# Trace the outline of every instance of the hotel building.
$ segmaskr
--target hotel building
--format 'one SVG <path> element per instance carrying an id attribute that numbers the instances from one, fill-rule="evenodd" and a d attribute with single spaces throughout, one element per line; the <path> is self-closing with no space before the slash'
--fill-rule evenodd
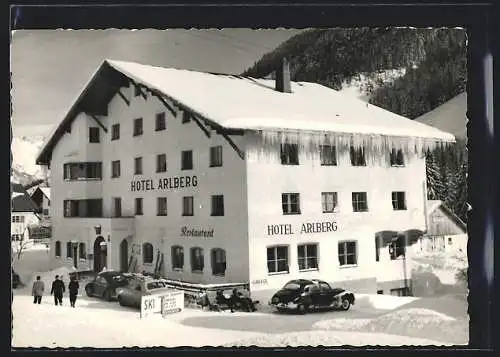
<path id="1" fill-rule="evenodd" d="M 273 80 L 156 67 L 134 63 L 107 60 L 102 63 L 46 142 L 37 159 L 37 164 L 50 167 L 53 235 L 51 257 L 69 262 L 81 270 L 157 271 L 169 279 L 202 284 L 249 283 L 252 294 L 265 295 L 294 278 L 317 278 L 361 292 L 399 293 L 408 287 L 407 254 L 405 248 L 414 232 L 425 231 L 425 149 L 455 141 L 452 135 L 400 116 L 315 83 L 291 82 L 287 64 L 284 60 Z"/>

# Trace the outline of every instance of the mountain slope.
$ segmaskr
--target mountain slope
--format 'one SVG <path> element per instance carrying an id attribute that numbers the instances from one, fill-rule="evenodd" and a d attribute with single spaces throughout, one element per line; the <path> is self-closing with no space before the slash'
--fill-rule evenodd
<path id="1" fill-rule="evenodd" d="M 366 28 L 310 29 L 289 39 L 273 51 L 265 55 L 243 74 L 255 77 L 263 77 L 274 71 L 283 57 L 287 57 L 290 63 L 291 78 L 296 81 L 306 81 L 315 82 L 339 90 L 361 77 L 365 78 L 362 90 L 366 92 L 371 103 L 412 119 L 438 106 L 463 91 L 465 87 L 466 71 L 466 39 L 464 30 L 456 29 Z M 386 81 L 382 73 L 400 71 L 401 77 Z"/>
<path id="2" fill-rule="evenodd" d="M 44 136 L 35 136 L 31 137 L 23 136 L 18 137 L 13 136 L 11 145 L 13 160 L 12 165 L 11 182 L 18 183 L 25 185 L 44 177 L 42 167 L 35 164 L 36 155 L 37 155 L 44 142 Z"/>

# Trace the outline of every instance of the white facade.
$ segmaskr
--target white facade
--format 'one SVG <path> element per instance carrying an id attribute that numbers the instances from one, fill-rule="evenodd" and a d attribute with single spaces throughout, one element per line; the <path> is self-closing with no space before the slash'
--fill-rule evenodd
<path id="1" fill-rule="evenodd" d="M 367 159 L 365 166 L 352 166 L 349 151 L 340 150 L 335 154 L 336 165 L 322 166 L 319 152 L 298 146 L 298 164 L 282 165 L 280 144 L 267 142 L 256 130 L 240 130 L 222 134 L 224 128 L 210 129 L 193 119 L 183 123 L 183 112 L 176 103 L 165 97 L 163 102 L 149 92 L 137 93 L 133 84 L 120 89 L 109 102 L 106 115 L 96 116 L 79 111 L 68 129 L 50 150 L 52 238 L 52 256 L 74 265 L 80 270 L 125 269 L 156 271 L 158 257 L 163 256 L 163 264 L 159 272 L 170 279 L 196 283 L 248 283 L 253 294 L 264 297 L 293 278 L 317 278 L 358 291 L 372 292 L 406 288 L 408 283 L 407 268 L 411 255 L 391 257 L 387 246 L 376 246 L 375 235 L 381 231 L 425 230 L 425 161 L 422 155 L 409 151 L 405 156 L 403 165 L 391 166 L 388 151 L 375 150 L 376 160 Z M 83 177 L 73 177 L 64 166 L 72 163 L 83 172 L 87 172 L 82 163 L 101 163 L 100 176 L 95 170 Z M 92 204 L 97 213 L 92 218 L 76 200 L 102 199 L 102 213 L 96 200 Z M 367 209 L 354 213 L 353 192 L 366 196 Z M 338 199 L 332 212 L 324 213 L 322 192 Z M 222 148 L 222 165 L 210 165 L 213 147 Z M 192 151 L 192 167 L 182 169 L 182 151 Z M 213 196 L 223 196 L 223 212 L 213 214 Z M 404 207 L 399 211 L 393 208 L 393 196 L 395 192 L 403 194 Z M 158 172 L 157 155 L 166 154 L 166 171 Z M 156 115 L 165 114 L 166 129 L 157 131 Z M 292 205 L 296 193 L 300 204 L 296 212 L 284 212 Z M 136 118 L 142 118 L 142 130 L 134 135 Z M 185 197 L 192 197 L 192 212 L 186 212 Z M 160 199 L 166 198 L 166 211 L 160 212 Z M 136 173 L 137 158 L 141 158 L 141 173 Z M 172 254 L 183 248 L 183 260 Z M 137 199 L 142 199 L 142 212 L 137 212 Z"/>
<path id="2" fill-rule="evenodd" d="M 39 223 L 39 219 L 37 215 L 33 212 L 11 212 L 11 241 L 20 241 L 24 239 L 26 240 L 30 238 L 29 233 L 28 226 L 35 225 Z"/>

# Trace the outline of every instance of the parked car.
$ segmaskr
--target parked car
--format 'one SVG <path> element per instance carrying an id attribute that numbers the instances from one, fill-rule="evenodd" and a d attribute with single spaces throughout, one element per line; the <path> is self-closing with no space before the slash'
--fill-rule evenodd
<path id="1" fill-rule="evenodd" d="M 12 282 L 12 286 L 14 289 L 21 285 L 20 276 L 12 269 L 11 268 Z"/>
<path id="2" fill-rule="evenodd" d="M 347 290 L 340 288 L 333 288 L 325 281 L 314 279 L 309 280 L 305 279 L 292 280 L 285 284 L 282 289 L 275 293 L 269 303 L 279 311 L 293 310 L 303 314 L 312 309 L 329 308 L 333 308 L 347 310 L 355 303 L 355 297 L 353 293 Z"/>
<path id="3" fill-rule="evenodd" d="M 118 288 L 116 292 L 118 301 L 121 306 L 128 306 L 138 308 L 140 309 L 142 296 L 160 294 L 169 291 L 175 290 L 171 288 L 161 279 L 156 279 L 149 276 L 144 276 L 140 277 L 136 276 L 130 280 L 127 286 Z"/>
<path id="4" fill-rule="evenodd" d="M 108 271 L 100 273 L 90 282 L 86 284 L 85 289 L 87 296 L 92 297 L 96 297 L 101 298 L 107 301 L 111 301 L 116 299 L 116 289 L 127 285 L 129 279 L 125 276 L 119 272 L 115 271 Z"/>

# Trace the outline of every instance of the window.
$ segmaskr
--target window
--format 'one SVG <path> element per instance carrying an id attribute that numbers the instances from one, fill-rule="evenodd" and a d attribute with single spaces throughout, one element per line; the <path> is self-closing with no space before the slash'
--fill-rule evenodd
<path id="1" fill-rule="evenodd" d="M 338 257 L 340 266 L 351 265 L 356 265 L 357 263 L 357 246 L 355 241 L 346 241 L 342 242 L 338 242 Z"/>
<path id="2" fill-rule="evenodd" d="M 189 112 L 185 111 L 183 111 L 182 116 L 182 124 L 189 123 L 190 121 L 190 116 Z"/>
<path id="3" fill-rule="evenodd" d="M 288 255 L 288 246 L 276 246 L 272 247 L 267 247 L 267 258 L 268 272 L 270 273 L 289 272 Z"/>
<path id="4" fill-rule="evenodd" d="M 322 209 L 323 213 L 330 213 L 334 212 L 334 211 L 337 206 L 337 193 L 335 192 L 322 192 Z"/>
<path id="5" fill-rule="evenodd" d="M 113 124 L 112 127 L 111 140 L 118 140 L 120 137 L 120 124 Z"/>
<path id="6" fill-rule="evenodd" d="M 218 248 L 216 248 L 211 250 L 211 258 L 212 274 L 215 275 L 219 276 L 223 276 L 225 275 L 226 267 L 226 255 L 225 250 Z"/>
<path id="7" fill-rule="evenodd" d="M 453 245 L 453 242 L 452 237 L 448 237 L 448 245 Z"/>
<path id="8" fill-rule="evenodd" d="M 396 239 L 391 242 L 389 246 L 389 251 L 391 260 L 395 260 L 401 256 L 405 256 L 405 236 L 403 235 L 398 235 Z"/>
<path id="9" fill-rule="evenodd" d="M 404 287 L 406 288 L 402 288 L 390 289 L 390 295 L 395 296 L 403 297 L 404 296 L 410 296 L 410 292 L 408 287 Z"/>
<path id="10" fill-rule="evenodd" d="M 135 215 L 143 215 L 143 198 L 135 198 Z"/>
<path id="11" fill-rule="evenodd" d="M 102 217 L 103 213 L 102 208 L 102 199 L 84 199 L 80 200 L 64 200 L 63 203 L 64 213 L 64 217 L 91 217 Z"/>
<path id="12" fill-rule="evenodd" d="M 100 141 L 100 135 L 99 128 L 97 127 L 90 127 L 89 130 L 89 143 L 99 143 Z"/>
<path id="13" fill-rule="evenodd" d="M 44 216 L 48 216 L 49 214 L 49 210 L 44 208 L 42 211 L 42 213 Z"/>
<path id="14" fill-rule="evenodd" d="M 24 239 L 24 235 L 22 234 L 12 234 L 11 239 L 13 241 L 22 241 Z"/>
<path id="15" fill-rule="evenodd" d="M 12 216 L 12 222 L 15 223 L 24 223 L 25 219 L 25 217 L 23 216 Z"/>
<path id="16" fill-rule="evenodd" d="M 298 262 L 299 270 L 305 270 L 318 269 L 318 254 L 317 250 L 318 244 L 307 244 L 305 245 L 298 245 Z"/>
<path id="17" fill-rule="evenodd" d="M 365 192 L 353 192 L 352 195 L 352 201 L 353 211 L 356 212 L 364 212 L 368 211 L 367 198 L 367 193 Z"/>
<path id="18" fill-rule="evenodd" d="M 153 262 L 153 258 L 154 254 L 153 253 L 153 248 L 152 244 L 148 243 L 143 243 L 142 249 L 143 257 L 143 263 L 146 264 L 152 264 Z"/>
<path id="19" fill-rule="evenodd" d="M 193 159 L 192 150 L 187 150 L 189 151 L 182 151 L 181 156 L 181 170 L 189 170 L 193 169 Z"/>
<path id="20" fill-rule="evenodd" d="M 134 96 L 136 97 L 140 95 L 141 95 L 141 90 L 139 86 L 135 85 L 134 86 Z"/>
<path id="21" fill-rule="evenodd" d="M 222 146 L 216 146 L 210 148 L 210 167 L 221 167 L 223 163 L 222 156 Z"/>
<path id="22" fill-rule="evenodd" d="M 113 213 L 114 217 L 121 217 L 122 215 L 122 210 L 121 199 L 120 197 L 116 197 L 114 198 L 113 199 Z"/>
<path id="23" fill-rule="evenodd" d="M 166 129 L 166 125 L 165 112 L 160 113 L 156 114 L 155 126 L 155 130 L 157 131 L 161 131 Z"/>
<path id="24" fill-rule="evenodd" d="M 394 210 L 407 210 L 406 205 L 405 192 L 392 192 L 392 205 Z"/>
<path id="25" fill-rule="evenodd" d="M 224 216 L 224 196 L 222 195 L 213 195 L 211 198 L 211 215 L 214 216 Z"/>
<path id="26" fill-rule="evenodd" d="M 86 260 L 86 247 L 85 243 L 79 243 L 79 259 Z"/>
<path id="27" fill-rule="evenodd" d="M 174 246 L 171 248 L 172 262 L 172 269 L 175 270 L 182 270 L 184 265 L 184 252 L 183 247 L 179 246 Z"/>
<path id="28" fill-rule="evenodd" d="M 66 246 L 67 252 L 67 258 L 71 258 L 73 257 L 73 253 L 72 244 L 71 242 L 67 242 Z"/>
<path id="29" fill-rule="evenodd" d="M 365 153 L 364 147 L 356 148 L 352 146 L 350 148 L 350 158 L 352 166 L 366 166 Z"/>
<path id="30" fill-rule="evenodd" d="M 142 161 L 142 157 L 138 157 L 134 158 L 134 174 L 137 175 L 142 175 L 143 173 Z"/>
<path id="31" fill-rule="evenodd" d="M 157 200 L 157 216 L 167 216 L 167 197 L 158 197 Z"/>
<path id="32" fill-rule="evenodd" d="M 156 171 L 157 173 L 162 172 L 166 172 L 167 170 L 167 165 L 166 154 L 159 154 L 158 156 L 157 154 L 156 165 Z"/>
<path id="33" fill-rule="evenodd" d="M 323 145 L 321 146 L 320 147 L 320 157 L 321 165 L 324 166 L 336 166 L 337 164 L 337 159 L 336 148 L 335 146 L 327 145 Z"/>
<path id="34" fill-rule="evenodd" d="M 70 181 L 77 180 L 102 180 L 102 162 L 82 162 L 80 163 L 65 163 L 63 167 L 63 178 Z"/>
<path id="35" fill-rule="evenodd" d="M 300 200 L 299 193 L 283 193 L 282 196 L 282 208 L 283 214 L 300 214 Z"/>
<path id="36" fill-rule="evenodd" d="M 390 153 L 390 165 L 393 166 L 404 166 L 404 157 L 402 149 L 397 149 L 393 148 Z"/>
<path id="37" fill-rule="evenodd" d="M 56 241 L 55 244 L 55 255 L 56 257 L 60 257 L 61 255 L 61 243 L 60 241 Z"/>
<path id="38" fill-rule="evenodd" d="M 281 164 L 286 165 L 297 165 L 299 164 L 298 151 L 298 145 L 296 144 L 281 144 Z"/>
<path id="39" fill-rule="evenodd" d="M 111 169 L 112 169 L 111 177 L 113 178 L 117 178 L 120 177 L 121 171 L 120 165 L 120 161 L 118 160 L 114 160 L 116 161 L 112 161 Z"/>
<path id="40" fill-rule="evenodd" d="M 183 197 L 183 204 L 182 215 L 185 216 L 193 216 L 193 196 L 185 196 L 187 197 Z"/>
<path id="41" fill-rule="evenodd" d="M 133 136 L 139 136 L 143 134 L 143 119 L 141 118 L 135 118 L 133 122 L 134 127 L 133 128 Z"/>
<path id="42" fill-rule="evenodd" d="M 202 272 L 204 268 L 204 258 L 203 253 L 204 255 L 203 249 L 198 247 L 194 247 L 196 248 L 191 248 L 191 268 L 192 272 Z"/>

